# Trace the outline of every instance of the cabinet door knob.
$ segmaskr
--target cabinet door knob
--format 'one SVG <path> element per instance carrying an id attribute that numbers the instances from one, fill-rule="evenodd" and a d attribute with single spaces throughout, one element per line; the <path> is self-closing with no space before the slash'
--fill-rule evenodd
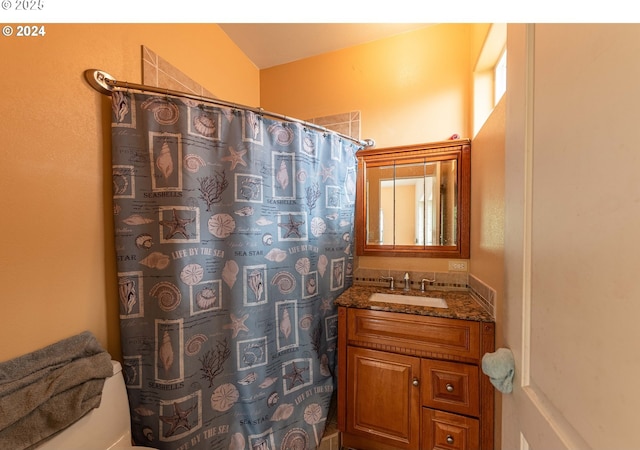
<path id="1" fill-rule="evenodd" d="M 454 439 L 451 435 L 447 435 L 446 440 L 446 441 L 448 444 L 452 444 L 454 443 Z"/>
<path id="2" fill-rule="evenodd" d="M 453 385 L 449 384 L 446 384 L 446 390 L 449 392 L 453 392 L 454 390 L 454 389 Z"/>
<path id="3" fill-rule="evenodd" d="M 416 378 L 414 378 L 412 383 L 414 387 L 415 386 L 419 386 L 419 380 Z"/>

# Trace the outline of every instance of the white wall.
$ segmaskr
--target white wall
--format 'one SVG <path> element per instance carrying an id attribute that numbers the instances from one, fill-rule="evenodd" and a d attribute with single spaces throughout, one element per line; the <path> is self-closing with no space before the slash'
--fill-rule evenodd
<path id="1" fill-rule="evenodd" d="M 635 132 L 640 122 L 640 57 L 640 25 L 546 24 L 534 26 L 529 40 L 521 40 L 523 25 L 509 26 L 509 68 L 507 117 L 505 253 L 506 257 L 505 342 L 516 354 L 516 390 L 503 398 L 503 449 L 520 448 L 520 432 L 532 448 L 640 449 L 640 435 L 637 431 L 637 409 L 640 402 L 640 361 L 639 342 L 640 290 L 638 256 L 640 245 L 640 148 Z"/>

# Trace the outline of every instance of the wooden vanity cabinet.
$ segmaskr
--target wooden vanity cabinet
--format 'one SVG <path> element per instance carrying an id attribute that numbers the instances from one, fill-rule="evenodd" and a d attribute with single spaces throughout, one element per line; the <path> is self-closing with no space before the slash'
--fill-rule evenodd
<path id="1" fill-rule="evenodd" d="M 488 378 L 480 373 L 482 354 L 494 351 L 494 323 L 461 320 L 355 308 L 338 307 L 338 426 L 342 432 L 342 447 L 367 450 L 493 449 L 494 390 Z"/>

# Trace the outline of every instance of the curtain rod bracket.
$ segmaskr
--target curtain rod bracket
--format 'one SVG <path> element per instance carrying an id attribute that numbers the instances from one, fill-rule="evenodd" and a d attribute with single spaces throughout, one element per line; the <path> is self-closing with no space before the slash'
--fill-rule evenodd
<path id="1" fill-rule="evenodd" d="M 89 69 L 84 72 L 86 79 L 91 86 L 102 94 L 109 95 L 113 92 L 114 85 L 108 82 L 114 80 L 114 78 L 106 72 L 95 69 Z"/>

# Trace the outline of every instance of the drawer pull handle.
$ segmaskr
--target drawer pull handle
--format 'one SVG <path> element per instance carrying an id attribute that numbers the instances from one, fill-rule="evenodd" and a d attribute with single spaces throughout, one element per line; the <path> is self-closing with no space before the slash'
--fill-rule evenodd
<path id="1" fill-rule="evenodd" d="M 446 390 L 449 392 L 453 392 L 454 390 L 454 389 L 453 385 L 449 384 L 446 384 Z"/>
<path id="2" fill-rule="evenodd" d="M 446 441 L 448 444 L 452 444 L 454 443 L 454 439 L 451 435 L 447 435 L 446 440 Z"/>
<path id="3" fill-rule="evenodd" d="M 419 386 L 419 380 L 416 378 L 414 378 L 412 382 L 413 386 Z"/>

